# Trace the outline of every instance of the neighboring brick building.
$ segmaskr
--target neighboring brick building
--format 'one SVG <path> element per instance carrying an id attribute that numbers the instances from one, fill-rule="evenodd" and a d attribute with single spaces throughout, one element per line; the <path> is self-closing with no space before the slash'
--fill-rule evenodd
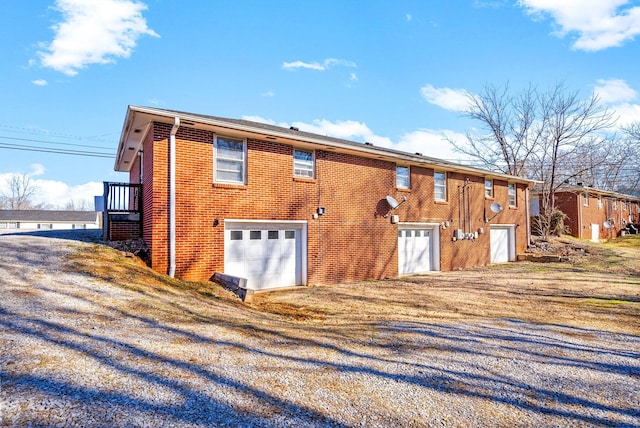
<path id="1" fill-rule="evenodd" d="M 570 234 L 575 237 L 582 239 L 587 239 L 597 242 L 601 239 L 610 239 L 618 236 L 626 229 L 629 224 L 640 224 L 640 197 L 611 192 L 580 185 L 565 184 L 555 192 L 555 207 L 567 216 L 564 222 Z M 539 193 L 535 187 L 531 191 L 532 215 L 537 215 L 539 204 Z"/>
<path id="2" fill-rule="evenodd" d="M 432 158 L 265 124 L 151 108 L 130 106 L 126 115 L 115 165 L 117 171 L 130 172 L 130 183 L 142 183 L 142 235 L 150 249 L 152 269 L 186 279 L 207 280 L 216 272 L 247 278 L 250 290 L 302 284 L 324 284 L 390 277 L 433 270 L 453 270 L 512 260 L 528 246 L 528 188 L 532 181 L 494 173 Z"/>

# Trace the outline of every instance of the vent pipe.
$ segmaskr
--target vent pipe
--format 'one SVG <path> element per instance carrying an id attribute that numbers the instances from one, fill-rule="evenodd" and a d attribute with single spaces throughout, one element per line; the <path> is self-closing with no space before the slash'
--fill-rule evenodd
<path id="1" fill-rule="evenodd" d="M 172 278 L 175 276 L 176 264 L 176 180 L 176 134 L 180 126 L 180 121 L 179 117 L 175 117 L 173 126 L 170 133 L 169 146 L 169 202 L 169 255 L 170 255 L 168 275 Z"/>

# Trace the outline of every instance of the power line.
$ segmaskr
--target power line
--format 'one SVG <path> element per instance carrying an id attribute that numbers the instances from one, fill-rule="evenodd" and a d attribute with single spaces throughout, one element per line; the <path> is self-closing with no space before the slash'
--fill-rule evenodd
<path id="1" fill-rule="evenodd" d="M 109 153 L 86 151 L 72 150 L 64 149 L 60 149 L 38 146 L 16 145 L 0 143 L 0 149 L 21 150 L 21 151 L 40 152 L 58 154 L 81 156 L 101 158 L 115 158 L 115 155 Z"/>
<path id="2" fill-rule="evenodd" d="M 49 144 L 55 145 L 59 145 L 90 148 L 101 149 L 112 149 L 112 147 L 97 146 L 93 146 L 84 144 L 79 144 L 65 143 L 43 140 L 32 139 L 4 136 L 0 136 L 0 139 L 3 139 L 19 141 L 33 142 Z"/>

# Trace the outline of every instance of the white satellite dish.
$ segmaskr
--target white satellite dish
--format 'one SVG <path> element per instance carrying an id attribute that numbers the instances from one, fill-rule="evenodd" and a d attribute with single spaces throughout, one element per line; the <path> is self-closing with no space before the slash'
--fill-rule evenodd
<path id="1" fill-rule="evenodd" d="M 502 212 L 503 208 L 500 203 L 495 202 L 490 204 L 490 210 L 495 214 Z"/>
<path id="2" fill-rule="evenodd" d="M 603 224 L 604 228 L 609 229 L 610 229 L 614 226 L 609 221 L 605 221 Z"/>
<path id="3" fill-rule="evenodd" d="M 389 195 L 385 197 L 387 202 L 390 206 L 393 209 L 397 208 L 400 204 L 395 198 Z"/>
<path id="4" fill-rule="evenodd" d="M 402 202 L 398 202 L 395 198 L 389 195 L 387 195 L 386 198 L 387 203 L 388 203 L 391 208 L 391 209 L 395 209 L 399 207 L 399 206 L 407 200 L 407 198 L 406 196 L 402 196 Z"/>

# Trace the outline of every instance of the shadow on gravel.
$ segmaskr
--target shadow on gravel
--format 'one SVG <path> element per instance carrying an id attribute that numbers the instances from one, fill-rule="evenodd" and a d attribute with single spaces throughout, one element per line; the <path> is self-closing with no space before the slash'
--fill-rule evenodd
<path id="1" fill-rule="evenodd" d="M 401 410 L 437 394 L 453 398 L 479 399 L 489 409 L 498 404 L 520 414 L 542 416 L 543 425 L 556 425 L 559 420 L 568 425 L 640 426 L 638 391 L 640 384 L 640 337 L 620 334 L 613 341 L 600 331 L 562 326 L 542 326 L 511 319 L 500 320 L 495 324 L 408 322 L 345 323 L 332 329 L 300 323 L 283 323 L 247 309 L 236 313 L 223 303 L 183 301 L 171 292 L 130 292 L 127 305 L 114 301 L 101 277 L 91 277 L 92 282 L 70 283 L 61 279 L 43 283 L 12 284 L 12 291 L 39 293 L 37 300 L 27 295 L 9 295 L 0 287 L 0 403 L 5 411 L 0 416 L 0 425 L 48 426 L 53 425 L 141 426 L 159 424 L 186 426 L 350 426 L 330 404 L 335 402 L 359 416 L 364 426 L 392 426 L 409 425 Z M 380 393 L 396 385 L 415 394 L 413 402 L 387 395 L 384 403 L 400 401 L 398 414 L 387 414 L 387 409 L 360 411 L 352 396 L 332 396 L 331 384 L 347 385 L 358 382 Z M 322 388 L 329 398 L 321 403 L 308 403 L 294 394 L 285 395 L 258 378 L 271 370 L 318 377 L 312 387 Z M 602 375 L 628 378 L 626 400 L 618 400 L 589 391 L 589 380 L 553 378 L 564 369 L 578 369 L 585 379 L 602 379 Z M 506 425 L 514 420 L 495 420 L 490 410 L 483 415 L 478 408 L 470 414 L 494 425 Z M 134 333 L 145 339 L 151 338 L 160 346 L 153 349 L 138 342 Z M 71 408 L 76 421 L 46 418 L 58 409 L 57 418 L 69 417 L 66 410 Z M 302 381 L 291 386 L 303 397 L 309 387 Z M 190 350 L 201 350 L 202 361 L 183 356 Z M 82 372 L 89 361 L 101 374 Z M 559 368 L 553 375 L 535 372 L 548 367 Z M 143 300 L 151 314 L 145 314 L 135 307 Z M 80 240 L 81 234 L 68 233 L 68 240 Z M 196 327 L 205 327 L 212 334 L 198 333 Z M 0 278 L 10 271 L 0 264 Z M 31 261 L 39 255 L 17 255 Z M 418 424 L 435 425 L 427 420 L 416 420 Z M 477 420 L 466 420 L 471 425 L 483 425 Z M 168 320 L 177 313 L 185 319 Z M 38 348 L 53 350 L 44 356 Z M 365 389 L 365 401 L 374 392 Z M 463 426 L 461 419 L 449 424 Z M 94 375 L 104 377 L 93 384 Z M 514 421 L 526 425 L 526 418 Z M 353 333 L 367 330 L 371 335 Z M 69 302 L 80 302 L 70 309 Z M 219 354 L 220 361 L 209 358 Z"/>

